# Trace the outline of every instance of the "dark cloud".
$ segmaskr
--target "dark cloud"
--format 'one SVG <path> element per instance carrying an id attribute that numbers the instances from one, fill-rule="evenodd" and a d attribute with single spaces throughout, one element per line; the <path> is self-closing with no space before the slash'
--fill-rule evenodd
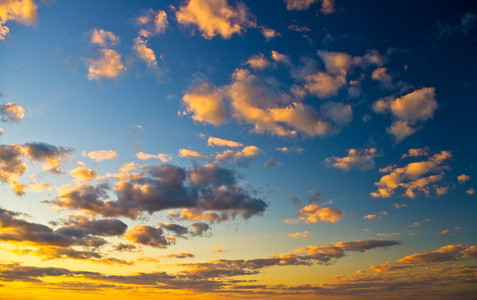
<path id="1" fill-rule="evenodd" d="M 132 242 L 148 246 L 158 248 L 165 248 L 171 244 L 173 244 L 175 240 L 167 238 L 164 234 L 163 230 L 159 227 L 153 227 L 146 225 L 136 225 L 131 230 L 127 232 L 126 236 L 125 236 L 127 240 Z"/>
<path id="2" fill-rule="evenodd" d="M 273 158 L 268 159 L 264 164 L 265 169 L 273 169 L 278 167 L 282 165 L 282 163 L 277 161 L 272 157 Z"/>
<path id="3" fill-rule="evenodd" d="M 192 235 L 197 236 L 203 236 L 201 235 L 210 229 L 210 227 L 208 224 L 204 223 L 194 223 L 190 226 L 194 229 L 194 232 L 192 232 Z"/>
<path id="4" fill-rule="evenodd" d="M 173 232 L 178 236 L 182 236 L 188 233 L 189 231 L 187 227 L 182 226 L 178 224 L 172 223 L 161 223 L 159 222 L 160 227 L 169 231 Z"/>
<path id="5" fill-rule="evenodd" d="M 246 219 L 254 215 L 261 215 L 268 206 L 263 200 L 251 196 L 248 191 L 237 185 L 232 171 L 215 165 L 197 166 L 187 170 L 173 165 L 162 165 L 157 167 L 143 167 L 142 173 L 136 176 L 132 176 L 128 179 L 119 181 L 113 189 L 117 196 L 117 200 L 108 200 L 110 189 L 107 185 L 78 185 L 68 190 L 61 191 L 56 200 L 49 202 L 61 207 L 72 209 L 79 209 L 91 214 L 100 214 L 108 217 L 123 216 L 134 218 L 144 212 L 152 213 L 166 209 L 187 208 L 202 210 L 221 211 L 240 214 Z"/>

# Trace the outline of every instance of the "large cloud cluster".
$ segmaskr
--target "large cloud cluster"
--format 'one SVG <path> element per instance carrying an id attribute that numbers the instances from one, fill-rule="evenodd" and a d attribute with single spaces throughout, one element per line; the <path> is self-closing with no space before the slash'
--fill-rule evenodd
<path id="1" fill-rule="evenodd" d="M 202 211 L 215 211 L 239 214 L 246 218 L 263 213 L 267 206 L 263 200 L 253 197 L 244 189 L 236 183 L 235 175 L 231 170 L 221 167 L 216 164 L 209 164 L 204 166 L 197 166 L 187 169 L 171 165 L 151 166 L 144 166 L 140 174 L 132 174 L 123 178 L 112 188 L 106 184 L 68 186 L 62 189 L 56 199 L 50 202 L 61 208 L 78 209 L 93 214 L 98 214 L 110 217 L 117 216 L 123 216 L 135 218 L 144 212 L 152 213 L 168 209 L 192 209 Z M 117 196 L 115 200 L 107 199 L 112 192 Z"/>

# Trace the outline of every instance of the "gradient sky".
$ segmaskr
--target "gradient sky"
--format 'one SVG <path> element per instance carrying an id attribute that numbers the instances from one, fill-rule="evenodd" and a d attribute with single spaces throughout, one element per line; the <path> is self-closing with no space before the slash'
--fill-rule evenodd
<path id="1" fill-rule="evenodd" d="M 472 1 L 429 1 L 275 0 L 68 1 L 64 0 L 0 0 L 0 299 L 49 299 L 56 297 L 103 299 L 170 299 L 297 299 L 473 299 L 477 293 L 476 149 L 477 41 L 477 8 Z"/>

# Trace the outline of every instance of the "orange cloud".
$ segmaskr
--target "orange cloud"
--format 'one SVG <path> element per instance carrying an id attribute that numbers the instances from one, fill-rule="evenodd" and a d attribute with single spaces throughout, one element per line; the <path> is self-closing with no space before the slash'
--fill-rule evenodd
<path id="1" fill-rule="evenodd" d="M 24 25 L 30 26 L 36 23 L 38 19 L 37 6 L 34 1 L 30 0 L 4 0 L 0 2 L 0 40 L 4 40 L 6 36 L 9 32 L 9 28 L 4 24 L 10 21 L 14 21 L 20 23 Z"/>
<path id="2" fill-rule="evenodd" d="M 328 222 L 336 223 L 341 220 L 341 218 L 345 215 L 345 211 L 327 207 L 322 207 L 317 204 L 313 203 L 306 206 L 296 213 L 300 220 L 307 223 Z"/>
<path id="3" fill-rule="evenodd" d="M 192 119 L 199 122 L 208 123 L 217 126 L 223 123 L 229 114 L 226 108 L 221 91 L 208 83 L 204 82 L 188 91 L 183 97 L 182 100 L 186 107 L 186 111 L 182 114 L 192 114 Z"/>
<path id="4" fill-rule="evenodd" d="M 214 137 L 209 137 L 207 141 L 208 146 L 220 146 L 235 147 L 239 147 L 243 146 L 243 144 L 236 142 L 228 140 L 218 138 Z"/>
<path id="5" fill-rule="evenodd" d="M 1 119 L 3 122 L 14 121 L 18 121 L 24 118 L 24 110 L 21 106 L 11 102 L 1 105 L 0 108 L 0 113 L 3 115 Z"/>
<path id="6" fill-rule="evenodd" d="M 345 171 L 348 171 L 355 168 L 362 170 L 368 170 L 373 169 L 375 165 L 374 158 L 378 156 L 376 148 L 368 148 L 360 150 L 354 149 L 348 149 L 348 156 L 344 157 L 336 157 L 334 156 L 326 159 L 326 162 L 331 166 L 335 168 L 341 169 Z"/>
<path id="7" fill-rule="evenodd" d="M 172 158 L 172 156 L 173 155 L 160 153 L 156 155 L 149 154 L 142 152 L 140 152 L 136 154 L 136 157 L 141 160 L 145 160 L 152 159 L 152 158 L 157 159 L 165 163 L 166 162 L 170 161 Z"/>
<path id="8" fill-rule="evenodd" d="M 87 156 L 91 159 L 98 162 L 104 160 L 109 160 L 117 157 L 118 156 L 117 153 L 111 150 L 97 150 L 99 151 L 94 151 L 86 153 L 85 151 L 81 153 L 83 156 Z"/>
<path id="9" fill-rule="evenodd" d="M 176 17 L 178 22 L 183 25 L 195 25 L 202 32 L 202 36 L 207 39 L 212 39 L 214 36 L 219 35 L 226 39 L 230 38 L 233 34 L 240 34 L 245 31 L 248 27 L 257 27 L 253 16 L 248 12 L 248 8 L 243 3 L 239 3 L 234 7 L 228 5 L 227 0 L 189 0 L 176 11 Z"/>
<path id="10" fill-rule="evenodd" d="M 88 80 L 99 80 L 104 77 L 105 78 L 115 78 L 121 75 L 126 69 L 121 60 L 121 55 L 116 51 L 112 49 L 100 49 L 100 58 L 96 60 L 90 60 L 90 65 L 88 69 Z"/>

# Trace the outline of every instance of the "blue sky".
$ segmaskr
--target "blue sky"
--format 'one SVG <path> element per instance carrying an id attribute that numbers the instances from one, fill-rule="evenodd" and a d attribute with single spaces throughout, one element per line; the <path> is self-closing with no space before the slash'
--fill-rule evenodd
<path id="1" fill-rule="evenodd" d="M 281 0 L 249 1 L 219 0 L 149 1 L 62 1 L 0 0 L 0 103 L 1 107 L 0 196 L 1 285 L 17 289 L 15 294 L 0 293 L 6 299 L 39 299 L 56 290 L 75 298 L 84 290 L 97 289 L 104 295 L 146 297 L 160 293 L 173 298 L 272 297 L 290 299 L 296 296 L 359 299 L 374 297 L 471 298 L 475 293 L 476 222 L 475 213 L 476 88 L 477 10 L 471 1 L 425 3 L 410 1 Z M 160 278 L 152 283 L 138 273 Z"/>

